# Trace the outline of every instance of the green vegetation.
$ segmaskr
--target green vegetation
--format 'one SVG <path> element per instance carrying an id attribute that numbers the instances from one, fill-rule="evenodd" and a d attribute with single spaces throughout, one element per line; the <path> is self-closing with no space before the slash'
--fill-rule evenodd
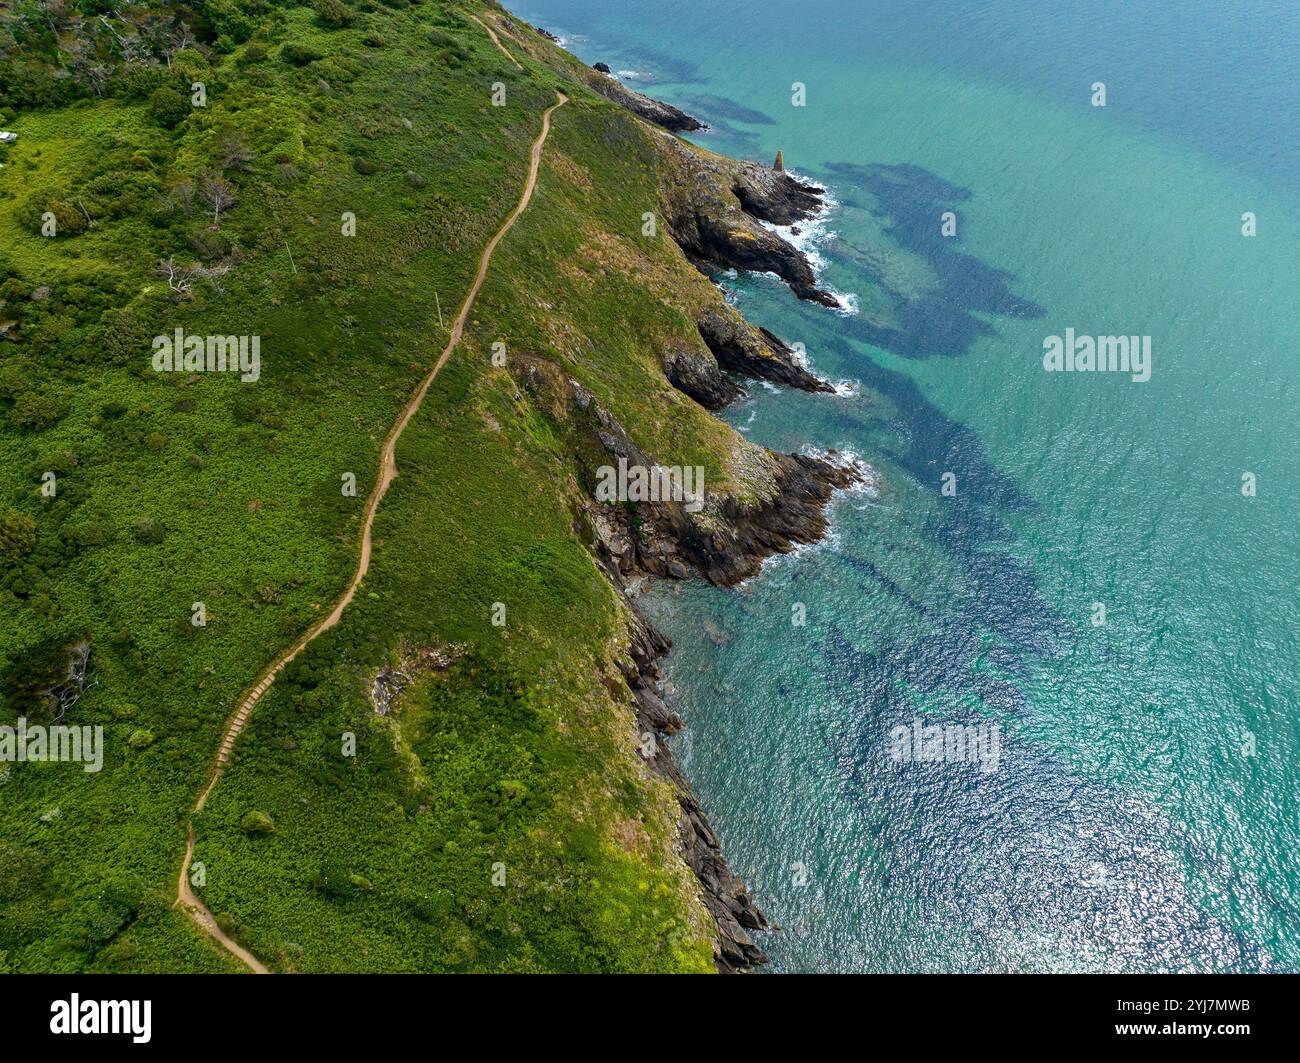
<path id="1" fill-rule="evenodd" d="M 500 247 L 462 343 L 400 440 L 398 478 L 377 514 L 371 572 L 341 622 L 294 660 L 260 703 L 196 826 L 201 896 L 224 927 L 275 970 L 710 970 L 710 921 L 676 852 L 676 798 L 637 758 L 635 717 L 615 664 L 626 642 L 627 611 L 576 535 L 575 462 L 562 428 L 491 361 L 493 343 L 555 361 L 610 409 L 642 446 L 725 485 L 737 436 L 667 384 L 659 367 L 664 344 L 693 335 L 693 311 L 715 295 L 668 241 L 641 237 L 641 214 L 656 203 L 654 134 L 574 80 L 570 59 L 517 24 L 503 41 L 526 66 L 519 72 L 467 15 L 508 19 L 473 3 L 215 0 L 114 9 L 86 0 L 60 8 L 52 31 L 40 3 L 16 2 L 0 19 L 0 109 L 20 137 L 0 158 L 0 722 L 48 717 L 46 691 L 65 680 L 73 645 L 90 643 L 90 680 L 64 722 L 105 728 L 103 772 L 62 764 L 14 764 L 0 781 L 0 965 L 17 970 L 240 970 L 172 905 L 188 819 L 230 714 L 267 662 L 332 605 L 355 569 L 359 525 L 388 425 L 441 350 L 483 246 L 516 202 L 542 111 L 564 89 L 533 204 Z M 231 373 L 154 372 L 152 339 L 184 334 L 261 337 L 261 379 L 250 385 Z M 385 715 L 374 711 L 370 687 L 383 668 L 408 675 Z M 428 649 L 449 650 L 445 664 L 418 664 Z M 507 85 L 507 107 L 489 105 L 495 82 Z"/>

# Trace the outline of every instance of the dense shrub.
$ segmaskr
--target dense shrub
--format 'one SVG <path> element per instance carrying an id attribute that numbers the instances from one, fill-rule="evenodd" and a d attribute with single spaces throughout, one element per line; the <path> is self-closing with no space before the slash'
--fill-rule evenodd
<path id="1" fill-rule="evenodd" d="M 38 431 L 46 429 L 56 423 L 66 412 L 66 406 L 57 399 L 39 392 L 26 392 L 18 397 L 11 412 L 11 421 L 17 428 Z"/>
<path id="2" fill-rule="evenodd" d="M 340 28 L 350 25 L 354 18 L 354 13 L 340 0 L 313 0 L 313 5 L 320 20 L 323 24 L 331 28 Z"/>
<path id="3" fill-rule="evenodd" d="M 241 66 L 246 66 L 264 60 L 269 52 L 266 45 L 259 41 L 253 41 L 247 45 L 236 61 Z"/>
<path id="4" fill-rule="evenodd" d="M 55 225 L 54 237 L 73 236 L 82 233 L 88 226 L 88 221 L 83 211 L 78 207 L 72 194 L 62 189 L 45 187 L 32 192 L 27 198 L 18 212 L 19 221 L 34 234 L 45 236 L 46 214 L 52 214 Z"/>
<path id="5" fill-rule="evenodd" d="M 166 128 L 173 128 L 187 117 L 191 109 L 189 101 L 175 87 L 163 86 L 155 91 L 149 98 L 149 112 L 152 119 Z"/>
<path id="6" fill-rule="evenodd" d="M 0 518 L 0 555 L 12 561 L 25 556 L 34 546 L 36 539 L 36 525 L 32 518 L 15 510 L 9 509 Z"/>
<path id="7" fill-rule="evenodd" d="M 251 810 L 242 817 L 240 825 L 242 830 L 248 835 L 268 834 L 273 833 L 275 829 L 273 820 L 267 813 L 259 810 Z"/>
<path id="8" fill-rule="evenodd" d="M 166 85 L 167 73 L 163 68 L 133 65 L 123 71 L 120 81 L 120 90 L 127 98 L 137 100 L 149 99 L 155 92 Z"/>
<path id="9" fill-rule="evenodd" d="M 296 43 L 290 42 L 282 46 L 281 55 L 285 60 L 295 66 L 304 66 L 323 57 L 323 53 L 310 46 Z"/>
<path id="10" fill-rule="evenodd" d="M 160 523 L 151 517 L 138 517 L 132 523 L 132 531 L 136 538 L 142 543 L 149 545 L 155 545 L 162 542 L 165 533 Z"/>

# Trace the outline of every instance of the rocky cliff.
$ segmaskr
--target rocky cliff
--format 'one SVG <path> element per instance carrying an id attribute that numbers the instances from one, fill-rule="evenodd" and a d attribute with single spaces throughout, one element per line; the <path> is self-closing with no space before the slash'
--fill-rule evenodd
<path id="1" fill-rule="evenodd" d="M 663 455 L 649 453 L 594 394 L 553 359 L 515 351 L 508 365 L 518 386 L 549 419 L 573 460 L 575 528 L 625 599 L 636 581 L 648 575 L 681 580 L 696 575 L 717 586 L 731 586 L 756 574 L 766 558 L 818 540 L 828 528 L 824 509 L 835 491 L 859 481 L 863 471 L 848 463 L 768 450 L 732 433 L 731 451 L 721 456 L 723 483 L 704 485 L 699 496 L 601 500 L 596 487 L 601 474 L 614 465 L 655 469 Z M 710 265 L 779 275 L 799 297 L 838 309 L 836 297 L 818 287 L 808 258 L 774 228 L 806 221 L 824 210 L 824 190 L 771 166 L 725 158 L 680 140 L 672 133 L 704 128 L 681 111 L 629 89 L 602 68 L 584 68 L 577 74 L 590 88 L 651 125 L 660 214 L 666 230 L 688 261 L 707 274 Z M 813 392 L 832 392 L 832 387 L 809 371 L 781 338 L 746 321 L 713 285 L 703 295 L 680 292 L 680 308 L 694 325 L 694 334 L 677 334 L 658 351 L 665 380 L 707 409 L 719 410 L 744 393 L 737 376 Z M 649 765 L 673 784 L 681 810 L 679 850 L 700 884 L 702 898 L 717 926 L 713 961 L 720 972 L 743 971 L 768 959 L 752 934 L 769 926 L 741 880 L 731 870 L 698 799 L 664 742 L 656 739 Z M 660 737 L 681 730 L 684 721 L 663 702 L 665 680 L 658 662 L 672 644 L 632 608 L 627 656 L 619 665 L 635 705 L 639 732 Z"/>
<path id="2" fill-rule="evenodd" d="M 773 273 L 783 279 L 800 298 L 838 309 L 840 302 L 830 293 L 817 287 L 816 278 L 806 256 L 781 235 L 762 224 L 782 226 L 809 219 L 822 210 L 824 190 L 757 163 L 727 159 L 665 134 L 658 140 L 662 165 L 662 214 L 676 242 L 697 263 L 715 263 L 742 270 Z"/>
<path id="3" fill-rule="evenodd" d="M 707 128 L 704 124 L 674 106 L 652 98 L 629 88 L 612 75 L 607 66 L 600 64 L 585 74 L 584 80 L 592 89 L 647 121 L 672 132 L 686 132 Z"/>

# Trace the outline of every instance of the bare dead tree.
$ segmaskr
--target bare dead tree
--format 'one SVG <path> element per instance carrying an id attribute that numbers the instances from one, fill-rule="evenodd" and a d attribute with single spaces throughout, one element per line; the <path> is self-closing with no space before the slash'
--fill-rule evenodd
<path id="1" fill-rule="evenodd" d="M 98 685 L 99 679 L 90 675 L 88 665 L 91 649 L 90 641 L 83 641 L 73 646 L 70 654 L 66 679 L 59 685 L 43 692 L 53 712 L 53 723 L 59 723 L 87 689 Z"/>
<path id="2" fill-rule="evenodd" d="M 104 63 L 93 63 L 86 67 L 85 77 L 91 88 L 98 97 L 103 98 L 106 93 L 107 86 L 111 73 L 110 67 Z"/>
<path id="3" fill-rule="evenodd" d="M 123 32 L 120 32 L 106 16 L 100 15 L 99 20 L 109 31 L 117 41 L 126 61 L 147 64 L 152 57 L 147 45 L 142 39 L 136 27 L 127 21 L 116 9 L 113 15 L 122 22 Z"/>
<path id="4" fill-rule="evenodd" d="M 218 226 L 221 211 L 229 209 L 237 203 L 237 196 L 232 186 L 219 175 L 206 174 L 200 177 L 198 187 L 199 194 L 204 201 L 213 211 L 213 229 Z"/>
<path id="5" fill-rule="evenodd" d="M 189 24 L 183 22 L 173 26 L 163 34 L 163 48 L 168 68 L 171 69 L 174 56 L 180 51 L 195 45 L 197 41 Z"/>
<path id="6" fill-rule="evenodd" d="M 40 0 L 36 6 L 51 32 L 57 35 L 59 31 L 59 24 L 66 16 L 67 4 L 62 0 Z"/>
<path id="7" fill-rule="evenodd" d="M 178 297 L 191 297 L 194 284 L 205 280 L 214 292 L 220 294 L 224 291 L 219 280 L 231 271 L 233 265 L 228 261 L 223 261 L 212 266 L 206 266 L 198 262 L 187 265 L 178 264 L 173 257 L 159 261 L 155 274 L 160 277 L 167 280 L 171 292 Z"/>

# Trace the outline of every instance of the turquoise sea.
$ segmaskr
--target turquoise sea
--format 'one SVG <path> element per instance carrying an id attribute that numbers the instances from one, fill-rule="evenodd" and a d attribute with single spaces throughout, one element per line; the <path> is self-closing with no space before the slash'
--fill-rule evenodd
<path id="1" fill-rule="evenodd" d="M 1300 365 L 1300 10 L 1292 0 L 1043 3 L 1039 0 L 776 0 L 743 6 L 716 0 L 526 0 L 513 10 L 714 127 L 694 140 L 724 153 L 769 161 L 781 147 L 788 167 L 827 186 L 837 203 L 824 221 L 800 233 L 822 260 L 822 283 L 856 300 L 851 316 L 796 301 L 773 277 L 719 277 L 748 318 L 805 347 L 813 369 L 845 386 L 837 398 L 758 387 L 724 415 L 751 439 L 781 450 L 833 448 L 859 456 L 875 470 L 874 487 L 837 498 L 828 540 L 776 561 L 738 590 L 661 585 L 643 603 L 676 644 L 667 666 L 688 731 L 673 741 L 729 856 L 781 931 L 764 938 L 776 971 L 1300 970 L 1300 545 L 1297 541 Z M 1069 329 L 1080 335 L 1150 335 L 1152 377 L 1043 371 L 1043 340 Z M 999 726 L 995 769 L 952 760 L 901 762 L 891 755 L 891 731 L 914 723 Z M 941 235 L 943 212 L 956 214 L 956 236 Z M 1256 215 L 1257 236 L 1242 236 L 1243 212 Z M 1094 82 L 1106 84 L 1106 107 L 1092 106 Z M 806 86 L 806 107 L 792 106 L 793 83 Z"/>

